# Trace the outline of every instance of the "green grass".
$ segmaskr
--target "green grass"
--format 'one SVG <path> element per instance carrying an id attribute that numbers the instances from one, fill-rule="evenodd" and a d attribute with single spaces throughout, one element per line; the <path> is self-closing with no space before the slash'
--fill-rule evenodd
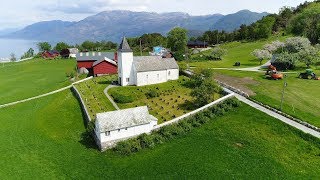
<path id="1" fill-rule="evenodd" d="M 116 76 L 102 76 L 100 77 L 95 77 L 91 80 L 80 83 L 76 85 L 75 85 L 81 95 L 82 99 L 83 99 L 91 117 L 91 119 L 95 119 L 96 114 L 99 113 L 116 110 L 108 99 L 104 93 L 104 89 L 109 85 L 110 85 L 112 81 L 117 79 Z"/>
<path id="2" fill-rule="evenodd" d="M 245 105 L 228 114 L 197 129 L 186 135 L 151 149 L 142 151 L 134 155 L 127 157 L 118 156 L 111 152 L 101 153 L 96 150 L 84 135 L 84 125 L 79 103 L 69 90 L 54 95 L 6 108 L 0 109 L 0 145 L 0 178 L 5 179 L 134 179 L 210 179 L 214 178 L 233 179 L 320 179 L 320 140 L 313 139 L 290 127 Z"/>
<path id="3" fill-rule="evenodd" d="M 70 80 L 66 77 L 66 73 L 71 71 L 75 69 L 76 64 L 76 60 L 50 60 L 37 59 L 16 63 L 12 63 L 4 64 L 4 67 L 0 65 L 0 82 L 1 86 L 0 91 L 0 104 L 3 104 L 32 97 L 52 91 L 68 85 L 70 85 Z"/>
<path id="4" fill-rule="evenodd" d="M 181 76 L 178 81 L 170 81 L 165 83 L 154 85 L 139 87 L 119 87 L 110 89 L 108 93 L 111 95 L 114 93 L 118 93 L 128 95 L 132 95 L 135 101 L 131 103 L 124 104 L 118 103 L 119 109 L 124 109 L 136 107 L 141 106 L 148 106 L 151 114 L 158 118 L 158 123 L 162 123 L 173 119 L 189 112 L 197 108 L 192 104 L 193 99 L 190 95 L 192 90 L 184 85 L 188 81 L 188 77 Z M 152 98 L 148 98 L 146 95 L 152 88 L 159 93 L 159 97 Z M 215 99 L 221 98 L 219 94 L 214 94 Z"/>
<path id="5" fill-rule="evenodd" d="M 221 61 L 189 61 L 188 63 L 190 67 L 209 68 L 233 68 L 236 61 L 241 63 L 241 67 L 252 67 L 259 66 L 260 64 L 259 60 L 254 57 L 251 53 L 256 49 L 260 49 L 261 48 L 266 44 L 276 40 L 284 41 L 287 37 L 272 37 L 266 40 L 262 40 L 251 42 L 234 42 L 228 43 L 221 45 L 221 49 L 222 48 L 227 50 L 227 55 L 223 56 Z M 212 51 L 213 50 L 209 50 L 202 53 L 205 55 L 210 55 Z M 194 59 L 195 58 L 199 55 L 193 55 Z"/>
<path id="6" fill-rule="evenodd" d="M 287 81 L 288 85 L 285 90 L 284 102 L 283 111 L 291 115 L 301 119 L 318 127 L 320 127 L 320 103 L 317 102 L 320 98 L 320 94 L 319 91 L 320 81 L 310 80 L 306 80 L 297 78 L 298 74 L 288 74 Z M 283 80 L 277 81 L 273 80 L 269 80 L 265 78 L 264 73 L 245 72 L 233 71 L 216 71 L 218 73 L 234 77 L 250 77 L 257 81 L 257 84 L 245 85 L 257 94 L 251 98 L 259 101 L 278 109 L 280 109 L 281 102 L 281 98 L 283 87 Z"/>

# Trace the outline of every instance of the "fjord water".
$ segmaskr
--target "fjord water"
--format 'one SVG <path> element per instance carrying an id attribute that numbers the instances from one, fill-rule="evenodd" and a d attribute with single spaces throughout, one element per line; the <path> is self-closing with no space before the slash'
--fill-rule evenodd
<path id="1" fill-rule="evenodd" d="M 33 48 L 36 52 L 37 50 L 37 41 L 28 40 L 14 39 L 0 39 L 0 61 L 5 61 L 9 58 L 11 53 L 14 53 L 17 59 L 21 59 L 20 58 L 29 48 Z"/>

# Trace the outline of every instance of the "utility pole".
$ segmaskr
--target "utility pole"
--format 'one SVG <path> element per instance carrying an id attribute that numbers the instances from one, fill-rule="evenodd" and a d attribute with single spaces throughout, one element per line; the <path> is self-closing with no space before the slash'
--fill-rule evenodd
<path id="1" fill-rule="evenodd" d="M 284 75 L 284 81 L 282 93 L 281 102 L 280 111 L 284 110 L 283 109 L 283 103 L 284 99 L 285 89 L 287 86 L 287 85 L 286 79 L 287 75 Z"/>

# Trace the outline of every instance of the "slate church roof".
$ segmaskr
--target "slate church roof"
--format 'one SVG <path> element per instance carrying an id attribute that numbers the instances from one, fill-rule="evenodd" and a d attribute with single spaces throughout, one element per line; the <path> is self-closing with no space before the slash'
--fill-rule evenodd
<path id="1" fill-rule="evenodd" d="M 134 108 L 102 113 L 97 114 L 96 119 L 96 123 L 98 123 L 99 131 L 100 133 L 104 133 L 104 132 L 127 128 L 142 125 L 147 124 L 153 121 L 157 121 L 157 118 L 149 114 L 149 112 L 147 106 L 144 106 L 140 107 Z"/>
<path id="2" fill-rule="evenodd" d="M 135 56 L 133 60 L 133 64 L 136 71 L 137 72 L 138 72 L 159 71 L 173 69 L 179 69 L 179 67 L 177 63 L 174 58 L 163 58 L 159 56 Z"/>
<path id="3" fill-rule="evenodd" d="M 122 41 L 119 47 L 119 51 L 122 52 L 132 52 L 132 51 L 128 43 L 126 38 L 124 36 L 122 40 Z"/>

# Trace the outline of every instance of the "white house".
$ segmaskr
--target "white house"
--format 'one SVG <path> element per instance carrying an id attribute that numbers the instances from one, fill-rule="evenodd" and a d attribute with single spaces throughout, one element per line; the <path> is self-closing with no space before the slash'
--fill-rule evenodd
<path id="1" fill-rule="evenodd" d="M 70 53 L 69 56 L 71 58 L 76 58 L 78 53 L 79 53 L 79 50 L 76 48 L 70 48 L 68 49 Z"/>
<path id="2" fill-rule="evenodd" d="M 122 110 L 97 114 L 96 118 L 95 127 L 95 131 L 97 143 L 102 150 L 113 147 L 117 142 L 145 133 L 149 133 L 152 131 L 153 127 L 157 125 L 157 118 L 149 114 L 147 106 L 142 106 L 144 107 L 140 107 Z"/>
<path id="3" fill-rule="evenodd" d="M 134 57 L 133 52 L 130 47 L 125 37 L 124 37 L 118 50 L 118 69 L 119 83 L 121 86 L 125 86 L 132 85 L 141 86 L 161 83 L 166 82 L 170 80 L 175 80 L 179 79 L 179 67 L 177 63 L 174 58 L 163 58 L 159 56 L 140 56 Z"/>

